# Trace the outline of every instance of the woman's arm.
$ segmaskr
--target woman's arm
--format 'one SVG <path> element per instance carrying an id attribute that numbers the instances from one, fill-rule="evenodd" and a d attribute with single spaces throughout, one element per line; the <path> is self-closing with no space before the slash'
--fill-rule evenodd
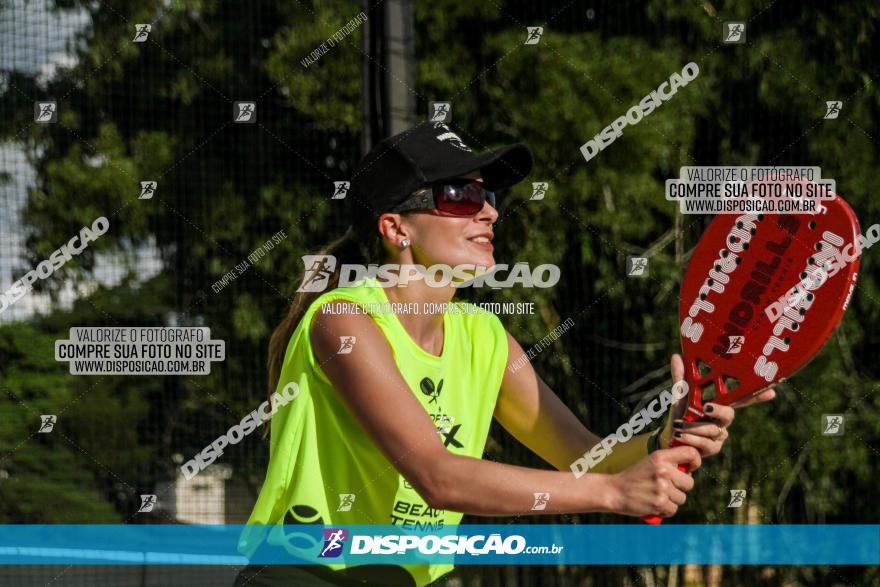
<path id="1" fill-rule="evenodd" d="M 560 471 L 570 471 L 572 463 L 589 451 L 601 439 L 589 431 L 542 379 L 538 376 L 530 362 L 520 360 L 526 354 L 516 340 L 508 333 L 508 367 L 505 372 L 494 416 L 504 428 L 523 444 Z M 627 469 L 648 455 L 649 434 L 641 434 L 615 446 L 613 450 L 593 471 L 597 473 L 614 473 Z"/>
<path id="2" fill-rule="evenodd" d="M 658 514 L 671 516 L 685 500 L 685 492 L 693 487 L 693 478 L 677 470 L 677 462 L 687 462 L 693 469 L 700 466 L 700 456 L 694 448 L 686 447 L 654 453 L 662 456 L 645 460 L 637 467 L 618 475 L 588 474 L 576 479 L 571 472 L 536 470 L 456 455 L 444 447 L 437 429 L 400 374 L 387 341 L 371 317 L 360 314 L 326 314 L 317 312 L 311 330 L 313 347 L 323 370 L 368 435 L 396 468 L 413 486 L 431 507 L 479 515 L 511 515 L 532 513 L 535 492 L 551 494 L 546 509 L 536 513 L 615 512 L 630 515 Z M 337 354 L 341 336 L 357 336 L 352 353 Z"/>
<path id="3" fill-rule="evenodd" d="M 601 439 L 588 430 L 537 374 L 529 361 L 520 360 L 526 355 L 516 340 L 508 333 L 508 367 L 505 372 L 494 417 L 518 440 L 559 470 L 569 470 L 572 463 L 589 451 Z M 668 446 L 673 434 L 677 434 L 679 441 L 698 449 L 703 458 L 719 453 L 728 435 L 727 429 L 734 420 L 734 407 L 709 403 L 704 407 L 710 414 L 704 422 L 683 422 L 678 419 L 684 411 L 686 398 L 682 398 L 658 423 L 664 426 L 659 446 L 663 448 Z M 649 433 L 634 436 L 629 441 L 615 445 L 612 452 L 591 470 L 596 473 L 617 473 L 632 466 L 648 455 Z M 680 355 L 672 355 L 671 366 L 673 381 L 678 382 L 684 378 L 684 367 Z M 745 401 L 735 407 L 741 407 L 770 400 L 776 395 L 770 388 L 758 396 Z"/>

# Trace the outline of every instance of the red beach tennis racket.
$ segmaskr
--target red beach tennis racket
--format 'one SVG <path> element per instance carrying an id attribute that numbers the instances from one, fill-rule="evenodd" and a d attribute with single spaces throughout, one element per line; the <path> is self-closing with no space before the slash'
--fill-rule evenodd
<path id="1" fill-rule="evenodd" d="M 679 316 L 685 376 L 689 391 L 685 420 L 694 422 L 704 416 L 702 405 L 708 401 L 728 406 L 756 394 L 794 374 L 818 353 L 841 320 L 856 284 L 860 249 L 858 221 L 848 204 L 838 196 L 818 202 L 820 214 L 720 214 L 712 221 L 693 252 L 681 287 Z M 659 515 L 642 518 L 648 523 L 660 524 Z M 671 446 L 681 445 L 673 439 Z"/>

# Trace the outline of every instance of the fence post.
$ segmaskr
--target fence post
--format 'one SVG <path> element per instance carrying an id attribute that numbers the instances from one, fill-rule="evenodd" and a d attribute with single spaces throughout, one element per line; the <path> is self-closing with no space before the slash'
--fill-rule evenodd
<path id="1" fill-rule="evenodd" d="M 362 29 L 361 46 L 363 53 L 361 61 L 361 99 L 362 125 L 361 154 L 365 154 L 378 141 L 403 131 L 414 124 L 416 104 L 415 83 L 414 24 L 411 0 L 389 0 L 378 5 L 367 0 L 362 0 L 361 6 L 367 17 Z"/>

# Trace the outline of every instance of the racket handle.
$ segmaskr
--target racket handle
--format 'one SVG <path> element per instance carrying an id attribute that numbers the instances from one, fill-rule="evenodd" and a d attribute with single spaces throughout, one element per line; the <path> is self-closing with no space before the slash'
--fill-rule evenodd
<path id="1" fill-rule="evenodd" d="M 659 525 L 662 523 L 663 517 L 654 515 L 656 516 L 643 516 L 642 519 L 644 522 L 653 525 Z M 683 445 L 683 443 L 679 442 L 674 438 L 670 443 L 669 448 Z M 689 471 L 686 465 L 680 464 L 678 467 L 681 472 L 688 473 Z"/>

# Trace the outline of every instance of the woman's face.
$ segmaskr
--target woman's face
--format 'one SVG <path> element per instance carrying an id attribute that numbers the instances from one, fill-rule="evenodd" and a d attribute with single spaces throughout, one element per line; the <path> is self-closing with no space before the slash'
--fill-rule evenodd
<path id="1" fill-rule="evenodd" d="M 441 216 L 434 211 L 417 212 L 401 215 L 401 224 L 411 243 L 413 262 L 428 267 L 435 264 L 445 264 L 453 267 L 463 264 L 475 265 L 490 268 L 495 265 L 492 241 L 494 237 L 492 226 L 498 217 L 498 213 L 487 200 L 478 214 L 468 217 Z M 482 181 L 479 171 L 463 177 Z"/>

